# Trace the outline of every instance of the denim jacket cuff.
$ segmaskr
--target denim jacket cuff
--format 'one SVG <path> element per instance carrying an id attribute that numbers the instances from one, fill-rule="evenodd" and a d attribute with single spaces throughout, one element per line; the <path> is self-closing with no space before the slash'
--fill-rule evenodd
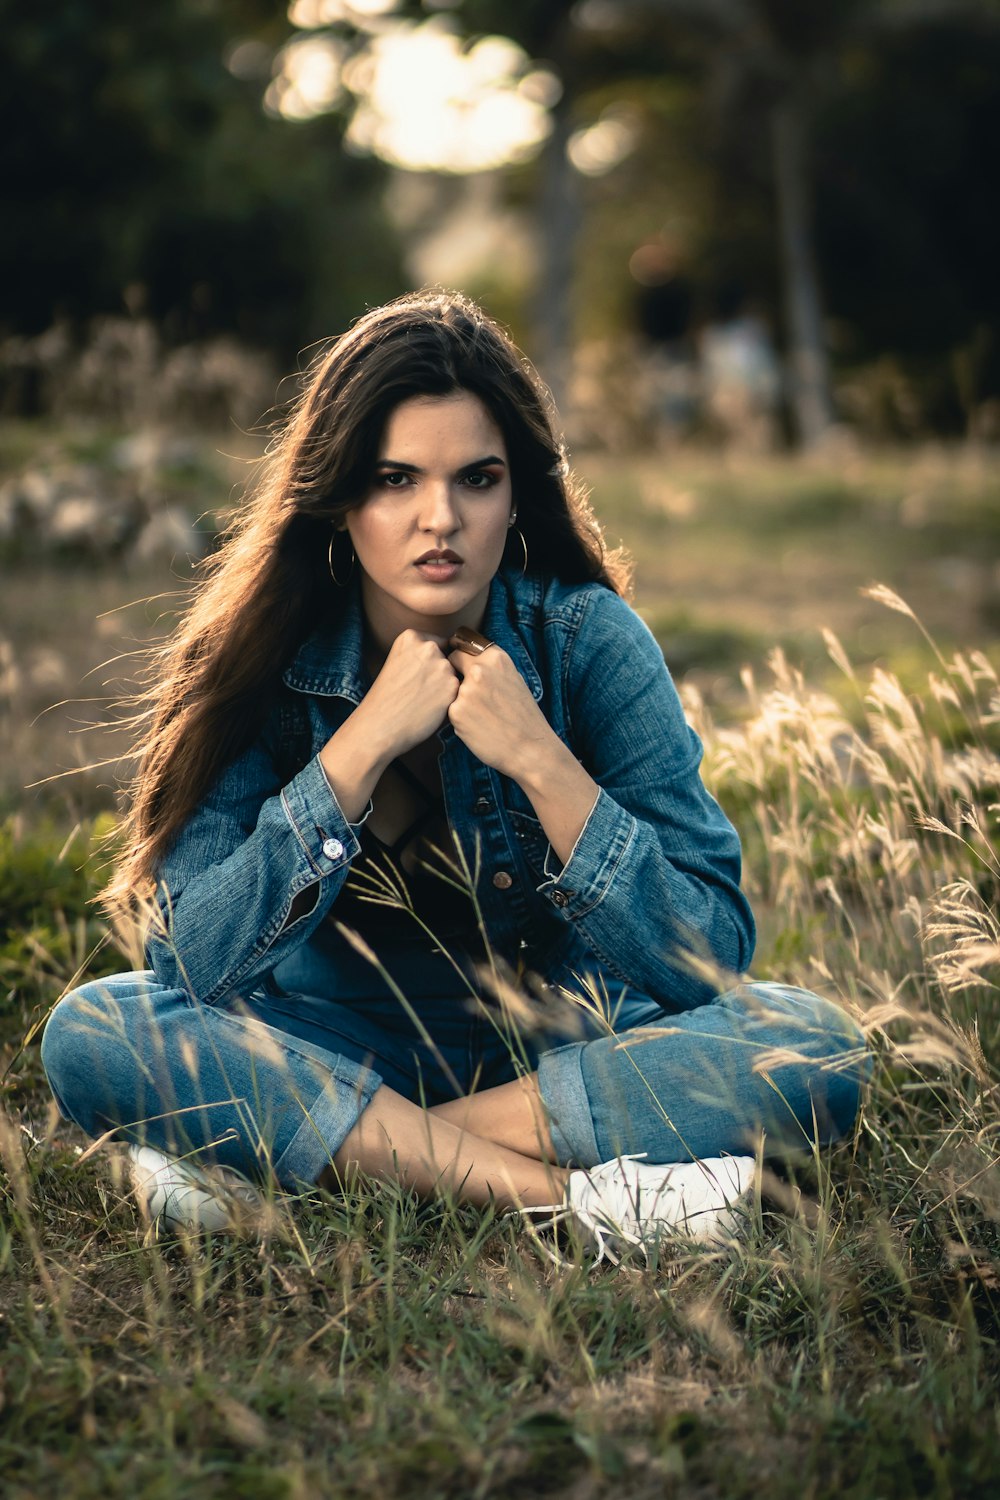
<path id="1" fill-rule="evenodd" d="M 560 869 L 558 859 L 550 844 L 543 867 L 547 880 L 538 887 L 539 892 L 569 917 L 577 917 L 590 910 L 604 899 L 620 862 L 636 831 L 636 820 L 602 789 L 566 862 Z"/>
<path id="2" fill-rule="evenodd" d="M 370 798 L 361 816 L 349 825 L 353 829 L 358 829 L 362 827 L 373 810 L 373 803 Z M 317 757 L 318 762 L 322 771 L 331 795 L 336 803 L 336 794 L 331 783 L 321 760 Z"/>
<path id="3" fill-rule="evenodd" d="M 371 809 L 370 803 L 359 823 L 354 825 L 348 822 L 332 790 L 317 755 L 281 792 L 282 807 L 297 836 L 305 857 L 316 877 L 324 878 L 351 861 L 358 854 L 360 847 L 353 828 L 361 826 Z"/>

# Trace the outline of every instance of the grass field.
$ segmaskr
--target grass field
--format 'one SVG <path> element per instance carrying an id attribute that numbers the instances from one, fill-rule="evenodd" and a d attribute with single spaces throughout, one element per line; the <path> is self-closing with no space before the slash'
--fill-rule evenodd
<path id="1" fill-rule="evenodd" d="M 998 469 L 980 454 L 932 452 L 826 463 L 724 462 L 703 456 L 584 463 L 601 516 L 638 558 L 637 604 L 659 635 L 706 745 L 706 777 L 739 825 L 761 937 L 755 971 L 837 995 L 863 1019 L 877 1057 L 876 1077 L 855 1137 L 770 1179 L 738 1242 L 722 1250 L 683 1250 L 648 1267 L 554 1267 L 511 1222 L 363 1182 L 347 1195 L 276 1204 L 276 1231 L 267 1241 L 150 1242 L 110 1157 L 52 1114 L 36 1044 L 44 1014 L 74 978 L 123 966 L 89 897 L 100 880 L 96 845 L 113 820 L 110 770 L 24 786 L 115 752 L 104 731 L 69 732 L 107 714 L 106 701 L 47 710 L 55 700 L 102 697 L 101 672 L 81 688 L 82 675 L 152 634 L 165 604 L 129 603 L 183 585 L 185 569 L 20 561 L 6 570 L 0 607 L 0 775 L 0 1488 L 10 1497 L 421 1496 L 775 1496 L 777 1500 L 990 1495 L 1000 1483 L 1000 962 Z M 209 452 L 191 482 L 198 511 L 213 506 L 231 471 Z M 16 433 L 6 463 L 31 455 L 31 433 Z"/>

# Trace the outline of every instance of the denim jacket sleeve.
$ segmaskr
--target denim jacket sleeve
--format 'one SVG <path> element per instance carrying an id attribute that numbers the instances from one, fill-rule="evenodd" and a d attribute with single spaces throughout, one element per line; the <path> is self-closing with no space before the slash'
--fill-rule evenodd
<path id="1" fill-rule="evenodd" d="M 266 733 L 225 770 L 171 848 L 158 873 L 157 902 L 159 913 L 147 935 L 147 955 L 161 983 L 186 989 L 195 998 L 211 1005 L 238 988 L 248 988 L 316 930 L 343 884 L 359 844 L 330 787 L 317 757 L 283 786 L 275 763 L 275 734 Z M 306 911 L 286 926 L 294 898 L 306 890 L 315 894 Z"/>
<path id="2" fill-rule="evenodd" d="M 697 954 L 734 973 L 744 971 L 751 961 L 755 936 L 752 912 L 739 887 L 741 864 L 739 837 L 700 779 L 701 742 L 685 721 L 679 698 L 652 633 L 626 603 L 608 590 L 591 590 L 568 658 L 566 690 L 573 749 L 600 787 L 600 794 L 564 867 L 550 848 L 545 867 L 550 879 L 539 889 L 577 929 L 591 953 L 632 987 L 686 1009 L 703 1003 L 718 990 L 692 972 L 683 955 Z"/>

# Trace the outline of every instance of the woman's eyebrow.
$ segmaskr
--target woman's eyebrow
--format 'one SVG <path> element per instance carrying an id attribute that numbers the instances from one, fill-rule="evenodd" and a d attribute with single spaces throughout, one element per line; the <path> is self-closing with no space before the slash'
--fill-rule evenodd
<path id="1" fill-rule="evenodd" d="M 456 472 L 463 475 L 485 467 L 506 467 L 505 459 L 497 455 L 488 455 L 464 465 Z M 419 466 L 402 461 L 396 461 L 387 457 L 377 461 L 376 468 L 419 474 L 424 472 Z"/>
<path id="2" fill-rule="evenodd" d="M 487 467 L 505 467 L 505 460 L 501 457 L 497 455 L 488 455 L 463 466 L 457 472 L 463 475 Z"/>

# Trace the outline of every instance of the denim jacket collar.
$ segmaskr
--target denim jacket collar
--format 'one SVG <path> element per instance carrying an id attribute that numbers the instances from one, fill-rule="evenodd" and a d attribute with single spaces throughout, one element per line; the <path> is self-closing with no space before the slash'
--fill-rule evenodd
<path id="1" fill-rule="evenodd" d="M 307 638 L 282 676 L 285 684 L 298 691 L 323 696 L 342 696 L 358 704 L 371 684 L 364 667 L 362 647 L 363 623 L 359 584 L 355 582 L 346 601 L 344 613 L 334 626 L 318 630 Z M 483 621 L 483 632 L 512 658 L 536 701 L 542 698 L 543 686 L 524 637 L 541 605 L 542 591 L 539 580 L 502 569 L 493 579 Z"/>

